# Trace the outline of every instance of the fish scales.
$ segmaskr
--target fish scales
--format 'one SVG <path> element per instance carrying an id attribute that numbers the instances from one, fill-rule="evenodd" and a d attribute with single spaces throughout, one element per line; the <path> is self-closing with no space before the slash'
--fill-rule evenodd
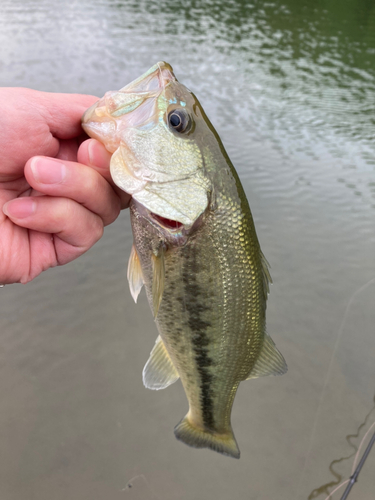
<path id="1" fill-rule="evenodd" d="M 114 120 L 119 131 L 117 141 L 112 132 L 109 139 L 105 136 L 109 128 L 105 121 L 102 101 L 87 111 L 83 119 L 83 126 L 88 133 L 100 140 L 112 151 L 111 172 L 115 182 L 133 195 L 130 207 L 134 243 L 128 273 L 132 295 L 136 299 L 143 284 L 160 334 L 143 372 L 144 384 L 151 389 L 162 389 L 180 378 L 189 403 L 189 412 L 175 428 L 175 437 L 194 447 L 206 447 L 238 459 L 240 454 L 231 426 L 231 409 L 240 382 L 248 378 L 285 373 L 287 368 L 284 360 L 265 330 L 265 315 L 269 276 L 266 262 L 261 252 L 248 202 L 237 174 L 228 157 L 220 140 L 195 96 L 176 80 L 171 68 L 167 63 L 158 63 L 143 76 L 120 91 L 134 95 L 133 102 L 130 97 L 111 99 L 111 110 L 107 112 L 112 131 Z M 125 114 L 113 106 L 113 102 L 126 102 Z M 141 111 L 147 99 L 154 101 Z M 142 91 L 142 99 L 136 95 Z"/>

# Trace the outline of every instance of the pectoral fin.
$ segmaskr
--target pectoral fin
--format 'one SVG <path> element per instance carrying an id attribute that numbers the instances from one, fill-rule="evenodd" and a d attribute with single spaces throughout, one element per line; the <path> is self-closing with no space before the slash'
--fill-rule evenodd
<path id="1" fill-rule="evenodd" d="M 164 290 L 165 271 L 164 256 L 164 251 L 161 247 L 157 255 L 153 254 L 152 259 L 153 277 L 152 286 L 153 308 L 154 318 L 156 318 L 158 313 Z"/>
<path id="2" fill-rule="evenodd" d="M 255 364 L 245 378 L 245 380 L 271 375 L 281 375 L 287 372 L 287 365 L 281 353 L 279 352 L 270 336 L 265 333 L 265 336 L 262 348 L 258 358 Z"/>
<path id="3" fill-rule="evenodd" d="M 128 264 L 127 276 L 129 284 L 131 294 L 135 302 L 137 302 L 137 298 L 139 294 L 144 283 L 141 267 L 140 260 L 136 250 L 134 244 L 133 244 Z"/>
<path id="4" fill-rule="evenodd" d="M 146 388 L 154 390 L 158 390 L 166 388 L 177 380 L 178 380 L 179 376 L 160 336 L 158 336 L 156 343 L 143 370 L 143 382 Z"/>

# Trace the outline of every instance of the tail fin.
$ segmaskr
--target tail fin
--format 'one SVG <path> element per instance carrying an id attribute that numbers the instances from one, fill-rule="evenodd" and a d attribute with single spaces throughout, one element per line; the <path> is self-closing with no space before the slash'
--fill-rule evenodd
<path id="1" fill-rule="evenodd" d="M 240 452 L 233 433 L 231 429 L 227 432 L 221 434 L 205 430 L 195 426 L 190 422 L 188 416 L 185 416 L 179 424 L 175 427 L 174 431 L 176 438 L 182 441 L 187 445 L 198 448 L 209 448 L 219 453 L 239 459 L 240 457 Z"/>

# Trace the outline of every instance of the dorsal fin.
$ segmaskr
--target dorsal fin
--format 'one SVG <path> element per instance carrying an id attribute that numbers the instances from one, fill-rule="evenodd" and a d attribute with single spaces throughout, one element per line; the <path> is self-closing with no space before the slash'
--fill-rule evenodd
<path id="1" fill-rule="evenodd" d="M 140 261 L 139 257 L 135 248 L 134 243 L 133 244 L 131 252 L 129 259 L 127 274 L 128 281 L 131 294 L 135 302 L 137 302 L 137 298 L 139 294 L 144 283 Z"/>
<path id="2" fill-rule="evenodd" d="M 164 389 L 176 381 L 180 377 L 170 357 L 160 336 L 158 336 L 155 345 L 143 370 L 143 382 L 146 388 L 157 390 Z"/>
<path id="3" fill-rule="evenodd" d="M 269 269 L 270 265 L 262 252 L 263 251 L 260 251 L 260 255 L 262 267 L 263 282 L 263 286 L 265 298 L 266 300 L 270 290 L 268 285 L 272 284 L 272 280 Z"/>
<path id="4" fill-rule="evenodd" d="M 271 375 L 281 375 L 287 372 L 287 365 L 281 353 L 279 352 L 270 336 L 265 334 L 263 345 L 257 360 L 252 368 L 245 378 L 245 380 Z"/>

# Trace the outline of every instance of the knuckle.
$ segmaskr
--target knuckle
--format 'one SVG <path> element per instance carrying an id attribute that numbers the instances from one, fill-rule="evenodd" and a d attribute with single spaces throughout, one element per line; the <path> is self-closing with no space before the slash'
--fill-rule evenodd
<path id="1" fill-rule="evenodd" d="M 108 225 L 112 223 L 116 220 L 120 213 L 121 209 L 121 203 L 119 198 L 115 195 L 114 194 L 111 198 L 109 206 L 110 207 L 105 217 L 103 217 L 104 225 Z"/>
<path id="2" fill-rule="evenodd" d="M 100 240 L 103 235 L 104 231 L 104 225 L 102 219 L 98 216 L 94 214 L 93 215 L 91 223 L 90 232 L 92 244 L 96 243 L 99 239 Z"/>
<path id="3" fill-rule="evenodd" d="M 61 197 L 56 199 L 56 204 L 54 204 L 56 207 L 53 212 L 53 217 L 58 226 L 65 226 L 72 218 L 76 217 L 75 208 L 74 203 L 69 198 Z"/>

